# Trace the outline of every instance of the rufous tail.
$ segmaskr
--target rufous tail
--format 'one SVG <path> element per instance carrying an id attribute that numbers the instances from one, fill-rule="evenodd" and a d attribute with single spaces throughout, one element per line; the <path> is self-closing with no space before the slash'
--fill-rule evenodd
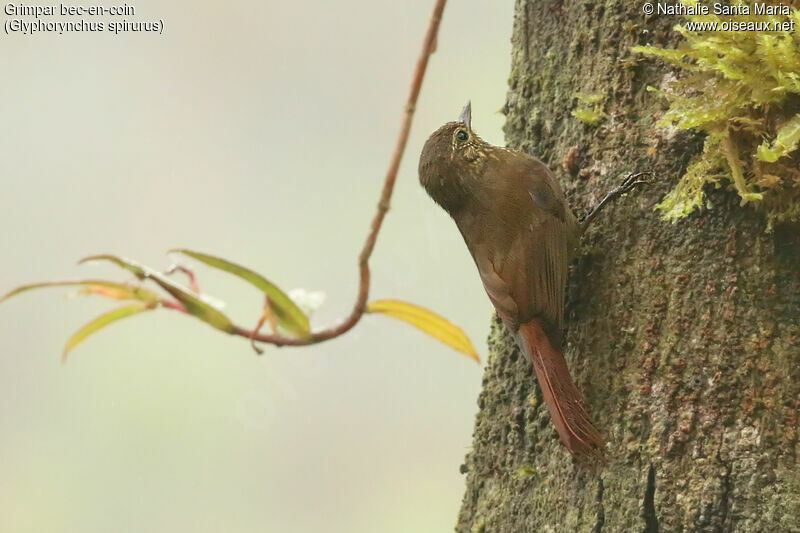
<path id="1" fill-rule="evenodd" d="M 520 344 L 532 363 L 547 407 L 556 430 L 562 442 L 573 456 L 581 462 L 593 464 L 605 462 L 605 444 L 604 439 L 591 420 L 585 407 L 583 397 L 570 376 L 564 356 L 550 341 L 540 319 L 535 319 L 520 326 L 518 332 Z"/>

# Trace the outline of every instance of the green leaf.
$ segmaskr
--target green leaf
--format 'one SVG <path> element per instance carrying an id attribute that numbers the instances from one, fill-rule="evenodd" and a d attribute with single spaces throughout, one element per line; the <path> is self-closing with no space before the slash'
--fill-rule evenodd
<path id="1" fill-rule="evenodd" d="M 103 328 L 117 321 L 155 308 L 157 302 L 148 301 L 136 303 L 121 307 L 101 315 L 85 325 L 72 335 L 65 345 L 61 362 L 65 362 L 68 354 L 73 348 L 84 340 L 89 336 Z"/>
<path id="2" fill-rule="evenodd" d="M 416 305 L 402 301 L 389 299 L 370 302 L 367 306 L 367 313 L 381 313 L 410 324 L 438 340 L 480 362 L 477 352 L 470 340 L 463 330 L 446 319 L 431 311 Z"/>
<path id="3" fill-rule="evenodd" d="M 310 335 L 310 328 L 309 319 L 290 297 L 274 284 L 259 274 L 247 268 L 218 257 L 185 249 L 170 250 L 186 255 L 215 268 L 231 273 L 255 286 L 266 294 L 280 326 L 304 339 Z"/>
<path id="4" fill-rule="evenodd" d="M 111 255 L 106 254 L 92 256 L 82 259 L 80 263 L 91 261 L 109 261 L 133 273 L 140 279 L 151 279 L 180 302 L 182 303 L 188 313 L 220 330 L 230 333 L 235 332 L 235 327 L 228 317 L 218 310 L 201 296 L 194 294 L 186 288 L 176 283 L 159 273 L 134 261 Z"/>
<path id="5" fill-rule="evenodd" d="M 94 279 L 90 280 L 71 280 L 42 282 L 24 285 L 16 288 L 12 290 L 0 299 L 1 302 L 18 294 L 31 290 L 41 288 L 65 286 L 86 286 L 87 292 L 97 294 L 115 299 L 124 300 L 134 300 L 156 302 L 160 300 L 159 295 L 148 290 L 126 284 Z"/>
<path id="6" fill-rule="evenodd" d="M 94 261 L 108 261 L 113 263 L 120 267 L 133 273 L 138 278 L 141 280 L 148 278 L 148 273 L 149 269 L 143 265 L 141 265 L 134 261 L 108 254 L 100 254 L 86 257 L 80 260 L 78 264 Z"/>

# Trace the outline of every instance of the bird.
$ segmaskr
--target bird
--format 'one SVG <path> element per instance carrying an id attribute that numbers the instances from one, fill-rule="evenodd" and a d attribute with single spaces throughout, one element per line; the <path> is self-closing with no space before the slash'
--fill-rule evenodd
<path id="1" fill-rule="evenodd" d="M 457 121 L 446 123 L 429 136 L 422 150 L 418 169 L 420 183 L 432 199 L 452 217 L 474 261 L 486 292 L 498 315 L 532 365 L 555 429 L 562 443 L 578 462 L 595 465 L 605 462 L 605 440 L 588 413 L 584 397 L 572 379 L 563 353 L 564 303 L 569 264 L 576 252 L 582 227 L 570 209 L 558 180 L 543 162 L 523 152 L 491 145 L 477 135 L 471 125 L 471 103 L 467 102 Z"/>

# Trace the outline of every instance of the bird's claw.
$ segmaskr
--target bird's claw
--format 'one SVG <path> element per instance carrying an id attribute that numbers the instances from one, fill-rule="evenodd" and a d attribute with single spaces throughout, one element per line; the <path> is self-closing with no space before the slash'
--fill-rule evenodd
<path id="1" fill-rule="evenodd" d="M 653 183 L 655 180 L 654 172 L 646 171 L 645 172 L 631 173 L 625 178 L 620 186 L 609 193 L 602 200 L 580 223 L 581 231 L 585 231 L 588 226 L 604 207 L 613 200 L 629 192 L 639 185 L 645 185 Z M 644 177 L 647 179 L 639 179 Z"/>
<path id="2" fill-rule="evenodd" d="M 632 190 L 639 185 L 649 185 L 655 181 L 655 175 L 649 171 L 644 172 L 629 173 L 619 188 L 620 194 L 624 194 Z M 643 177 L 646 179 L 638 179 Z"/>

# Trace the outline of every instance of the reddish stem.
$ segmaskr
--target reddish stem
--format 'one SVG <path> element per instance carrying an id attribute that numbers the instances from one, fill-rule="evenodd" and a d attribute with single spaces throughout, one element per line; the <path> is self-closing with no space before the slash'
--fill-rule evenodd
<path id="1" fill-rule="evenodd" d="M 201 292 L 194 273 L 190 268 L 178 264 L 174 264 L 165 271 L 165 275 L 171 275 L 177 271 L 182 273 L 186 275 L 188 279 L 190 288 L 193 292 L 198 294 Z"/>
<path id="2" fill-rule="evenodd" d="M 286 337 L 278 334 L 262 334 L 257 331 L 236 326 L 232 334 L 240 336 L 256 341 L 281 346 L 297 346 L 314 344 L 340 336 L 348 331 L 359 322 L 365 312 L 369 293 L 370 281 L 370 270 L 368 262 L 376 243 L 377 237 L 388 209 L 402 158 L 406 147 L 416 105 L 430 56 L 435 50 L 438 31 L 444 8 L 447 0 L 437 0 L 433 10 L 423 44 L 422 50 L 417 62 L 396 145 L 384 183 L 377 207 L 377 211 L 372 221 L 370 230 L 358 258 L 359 273 L 360 277 L 358 294 L 351 312 L 342 322 L 329 328 L 313 332 L 309 337 L 301 338 Z"/>
<path id="3" fill-rule="evenodd" d="M 160 303 L 165 308 L 187 313 L 185 306 L 177 300 L 161 300 Z"/>

